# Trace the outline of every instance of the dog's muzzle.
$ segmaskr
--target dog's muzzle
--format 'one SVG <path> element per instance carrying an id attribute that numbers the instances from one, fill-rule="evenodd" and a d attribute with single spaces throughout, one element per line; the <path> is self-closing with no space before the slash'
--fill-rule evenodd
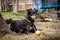
<path id="1" fill-rule="evenodd" d="M 34 15 L 32 15 L 31 18 L 34 19 L 37 17 Z"/>

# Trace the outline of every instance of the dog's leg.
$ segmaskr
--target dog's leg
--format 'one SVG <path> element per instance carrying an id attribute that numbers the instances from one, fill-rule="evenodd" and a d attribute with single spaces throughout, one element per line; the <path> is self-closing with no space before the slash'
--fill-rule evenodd
<path id="1" fill-rule="evenodd" d="M 32 23 L 32 28 L 34 33 L 37 29 L 35 25 L 33 24 L 35 23 Z"/>
<path id="2" fill-rule="evenodd" d="M 33 25 L 34 27 L 35 32 L 37 29 L 35 25 Z"/>
<path id="3" fill-rule="evenodd" d="M 25 30 L 26 34 L 28 34 L 30 33 L 30 25 L 27 25 L 26 28 L 26 32 Z"/>

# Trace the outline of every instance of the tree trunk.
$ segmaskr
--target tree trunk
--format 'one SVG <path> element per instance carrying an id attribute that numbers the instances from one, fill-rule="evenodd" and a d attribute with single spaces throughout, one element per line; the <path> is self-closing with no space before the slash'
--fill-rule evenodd
<path id="1" fill-rule="evenodd" d="M 13 3 L 13 13 L 18 13 L 17 10 L 18 12 L 17 8 L 18 4 L 17 6 L 17 0 L 14 0 Z"/>

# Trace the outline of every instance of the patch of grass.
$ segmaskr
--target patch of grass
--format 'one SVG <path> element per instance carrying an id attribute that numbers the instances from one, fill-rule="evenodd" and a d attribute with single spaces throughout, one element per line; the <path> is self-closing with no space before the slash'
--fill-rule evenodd
<path id="1" fill-rule="evenodd" d="M 25 12 L 20 12 L 16 14 L 17 13 L 9 12 L 3 12 L 1 13 L 3 17 L 3 18 L 7 19 L 5 18 L 13 18 L 11 19 L 16 18 L 22 19 L 20 18 L 25 18 L 25 17 L 27 13 Z"/>

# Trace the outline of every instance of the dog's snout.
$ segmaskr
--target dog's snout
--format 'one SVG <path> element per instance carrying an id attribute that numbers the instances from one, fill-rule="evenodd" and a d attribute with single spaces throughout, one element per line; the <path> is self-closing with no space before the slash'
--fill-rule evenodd
<path id="1" fill-rule="evenodd" d="M 35 19 L 37 17 L 34 15 L 30 17 L 33 19 Z"/>

